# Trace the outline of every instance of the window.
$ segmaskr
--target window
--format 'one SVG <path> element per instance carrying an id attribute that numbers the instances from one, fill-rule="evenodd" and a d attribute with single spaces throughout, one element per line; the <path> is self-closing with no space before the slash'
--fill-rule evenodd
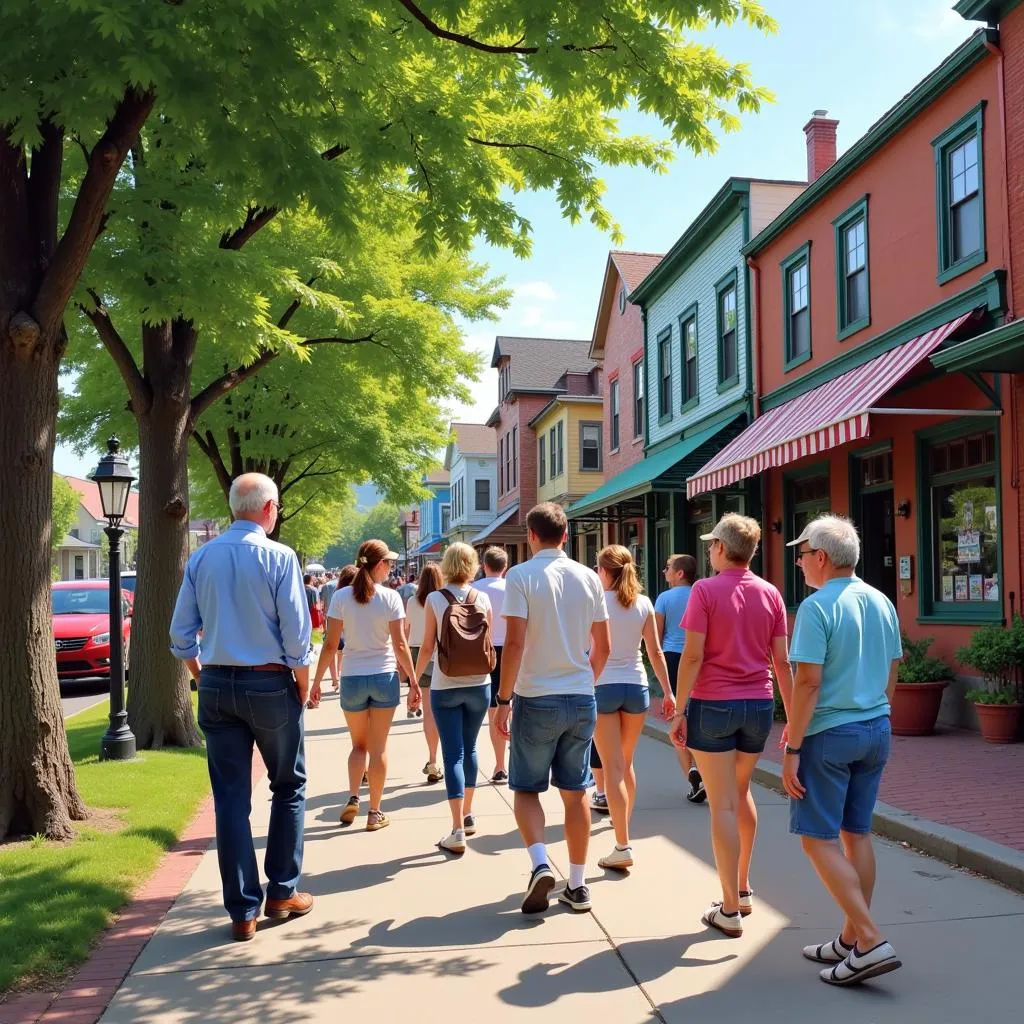
<path id="1" fill-rule="evenodd" d="M 926 433 L 920 451 L 922 538 L 921 613 L 949 619 L 998 619 L 1002 617 L 1001 565 L 999 507 L 998 458 L 996 432 L 974 423 L 961 421 Z"/>
<path id="2" fill-rule="evenodd" d="M 503 462 L 504 438 L 500 437 L 498 443 L 497 478 L 498 495 L 504 494 L 503 477 Z"/>
<path id="3" fill-rule="evenodd" d="M 787 543 L 798 537 L 808 523 L 821 514 L 830 511 L 830 485 L 827 467 L 819 467 L 800 474 L 786 476 L 784 493 L 786 522 L 784 538 Z M 786 548 L 785 578 L 787 605 L 795 607 L 811 593 L 804 580 L 802 571 L 796 563 L 796 548 Z"/>
<path id="4" fill-rule="evenodd" d="M 511 465 L 511 434 L 506 432 L 505 439 L 505 454 L 504 469 L 505 483 L 504 483 L 506 494 L 511 488 L 511 475 L 510 471 Z"/>
<path id="5" fill-rule="evenodd" d="M 558 476 L 564 472 L 564 449 L 563 426 L 563 421 L 558 421 L 556 433 L 557 439 L 556 444 L 557 448 L 558 466 Z"/>
<path id="6" fill-rule="evenodd" d="M 811 359 L 810 284 L 809 256 L 811 243 L 806 243 L 781 263 L 784 293 L 784 322 L 785 354 L 784 367 L 787 370 Z"/>
<path id="7" fill-rule="evenodd" d="M 546 482 L 545 438 L 543 435 L 538 439 L 538 480 L 539 486 L 543 486 Z"/>
<path id="8" fill-rule="evenodd" d="M 680 321 L 680 333 L 682 396 L 682 408 L 684 409 L 698 401 L 698 380 L 697 307 L 695 305 L 684 313 Z"/>
<path id="9" fill-rule="evenodd" d="M 841 341 L 871 324 L 871 289 L 868 271 L 868 197 L 864 196 L 832 221 L 836 234 L 836 338 Z"/>
<path id="10" fill-rule="evenodd" d="M 451 517 L 451 504 L 446 504 L 441 506 L 441 535 L 447 535 L 450 529 Z"/>
<path id="11" fill-rule="evenodd" d="M 624 283 L 620 288 L 618 296 L 618 310 L 620 315 L 625 314 L 627 302 L 627 295 Z"/>
<path id="12" fill-rule="evenodd" d="M 601 443 L 602 439 L 602 423 L 584 422 L 580 424 L 580 471 L 601 471 L 602 465 Z"/>
<path id="13" fill-rule="evenodd" d="M 659 423 L 671 417 L 672 413 L 671 392 L 671 327 L 664 330 L 658 337 L 658 371 Z"/>
<path id="14" fill-rule="evenodd" d="M 85 578 L 85 563 L 83 555 L 74 555 L 74 580 L 81 580 Z"/>
<path id="15" fill-rule="evenodd" d="M 490 483 L 488 479 L 477 479 L 475 482 L 475 511 L 490 511 L 491 504 Z"/>
<path id="16" fill-rule="evenodd" d="M 718 389 L 721 393 L 739 382 L 738 345 L 737 285 L 738 276 L 735 269 L 716 284 L 717 314 L 718 363 Z"/>
<path id="17" fill-rule="evenodd" d="M 936 170 L 936 190 L 939 284 L 944 283 L 985 261 L 984 190 L 983 157 L 982 153 L 984 101 L 933 141 Z"/>
<path id="18" fill-rule="evenodd" d="M 512 488 L 518 487 L 518 427 L 513 427 L 512 432 Z"/>
<path id="19" fill-rule="evenodd" d="M 620 438 L 619 436 L 620 414 L 619 402 L 620 398 L 618 378 L 609 383 L 610 436 L 610 449 L 614 451 L 618 450 Z"/>
<path id="20" fill-rule="evenodd" d="M 634 438 L 641 438 L 644 433 L 644 364 L 642 360 L 637 360 L 633 365 L 634 405 L 633 414 L 634 424 Z"/>
<path id="21" fill-rule="evenodd" d="M 553 425 L 549 431 L 549 443 L 550 465 L 549 478 L 554 479 L 558 474 L 556 448 L 556 429 Z"/>

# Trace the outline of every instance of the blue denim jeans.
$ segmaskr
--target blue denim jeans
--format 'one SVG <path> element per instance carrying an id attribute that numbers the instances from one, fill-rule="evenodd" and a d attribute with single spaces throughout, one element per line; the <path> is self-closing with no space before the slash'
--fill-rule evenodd
<path id="1" fill-rule="evenodd" d="M 490 684 L 439 689 L 431 689 L 429 697 L 440 740 L 448 800 L 464 797 L 466 788 L 476 788 L 478 772 L 477 738 L 489 706 Z"/>
<path id="2" fill-rule="evenodd" d="M 550 782 L 562 791 L 583 791 L 591 784 L 590 760 L 597 717 L 596 699 L 593 693 L 531 697 L 515 696 L 511 724 L 509 788 L 514 791 L 541 793 L 547 790 Z"/>
<path id="3" fill-rule="evenodd" d="M 215 806 L 217 847 L 225 907 L 234 922 L 256 918 L 261 910 L 263 895 L 250 826 L 252 758 L 254 743 L 266 764 L 272 796 L 270 820 L 264 863 L 268 899 L 288 899 L 295 893 L 301 872 L 306 783 L 303 715 L 291 673 L 229 668 L 202 668 L 199 684 L 199 724 L 206 738 L 208 765 Z"/>

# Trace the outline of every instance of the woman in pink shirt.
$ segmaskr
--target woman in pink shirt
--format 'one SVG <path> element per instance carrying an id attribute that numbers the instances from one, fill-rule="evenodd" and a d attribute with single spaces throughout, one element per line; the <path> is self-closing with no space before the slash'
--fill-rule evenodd
<path id="1" fill-rule="evenodd" d="M 787 705 L 793 682 L 788 656 L 786 611 L 782 597 L 776 588 L 749 570 L 760 540 L 760 526 L 752 519 L 732 513 L 723 516 L 713 531 L 700 539 L 710 542 L 710 562 L 717 575 L 695 582 L 682 623 L 687 635 L 677 679 L 677 711 L 670 734 L 674 745 L 691 750 L 705 783 L 711 815 L 712 843 L 723 896 L 706 910 L 701 921 L 731 937 L 742 936 L 742 918 L 753 911 L 749 873 L 758 817 L 749 782 L 770 733 L 774 709 L 772 667 Z"/>

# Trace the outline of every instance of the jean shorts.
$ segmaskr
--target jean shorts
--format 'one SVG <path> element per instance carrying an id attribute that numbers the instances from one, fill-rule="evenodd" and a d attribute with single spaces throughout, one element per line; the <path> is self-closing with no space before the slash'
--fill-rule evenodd
<path id="1" fill-rule="evenodd" d="M 639 684 L 604 683 L 596 686 L 597 714 L 612 714 L 620 711 L 629 714 L 645 714 L 650 706 L 650 693 L 647 685 Z"/>
<path id="2" fill-rule="evenodd" d="M 589 694 L 531 697 L 516 696 L 511 721 L 509 788 L 514 791 L 539 793 L 547 791 L 550 782 L 558 789 L 568 791 L 585 791 L 591 783 L 590 756 L 597 715 L 595 696 Z"/>
<path id="3" fill-rule="evenodd" d="M 342 675 L 340 686 L 340 702 L 343 710 L 351 712 L 360 712 L 372 708 L 396 708 L 400 702 L 400 684 L 397 672 L 363 675 Z"/>
<path id="4" fill-rule="evenodd" d="M 763 751 L 772 727 L 774 704 L 772 699 L 705 700 L 690 698 L 686 707 L 687 729 L 687 748 L 701 752 L 718 753 L 733 751 L 749 754 L 759 754 Z"/>
<path id="5" fill-rule="evenodd" d="M 431 682 L 433 665 L 433 661 L 427 663 L 426 669 L 420 677 L 418 681 L 421 688 L 429 688 Z M 420 646 L 413 646 L 410 649 L 414 669 L 419 657 Z"/>
<path id="6" fill-rule="evenodd" d="M 890 755 L 891 745 L 890 721 L 887 714 L 865 721 L 842 724 L 807 737 L 802 742 L 798 778 L 807 791 L 801 800 L 790 800 L 790 833 L 825 840 L 835 840 L 841 831 L 864 835 L 871 831 L 873 814 L 883 771 Z"/>

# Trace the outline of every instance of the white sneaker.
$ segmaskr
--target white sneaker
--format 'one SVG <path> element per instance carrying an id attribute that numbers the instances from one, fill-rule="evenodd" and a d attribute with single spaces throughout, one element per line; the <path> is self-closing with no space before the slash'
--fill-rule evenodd
<path id="1" fill-rule="evenodd" d="M 802 954 L 805 958 L 814 962 L 833 965 L 842 962 L 852 951 L 852 947 L 847 946 L 842 941 L 841 936 L 837 936 L 830 942 L 818 945 L 810 945 L 803 947 Z"/>
<path id="2" fill-rule="evenodd" d="M 822 970 L 819 975 L 822 981 L 828 984 L 838 986 L 850 986 L 894 971 L 902 967 L 902 962 L 897 958 L 893 946 L 887 941 L 883 941 L 868 951 L 861 953 L 855 947 L 844 960 L 832 967 Z"/>
<path id="3" fill-rule="evenodd" d="M 634 863 L 631 846 L 621 850 L 617 845 L 613 849 L 610 854 L 600 859 L 598 863 L 601 868 L 621 870 L 625 870 L 633 866 Z"/>
<path id="4" fill-rule="evenodd" d="M 753 910 L 753 890 L 739 890 L 739 912 L 744 917 L 749 916 Z"/>
<path id="5" fill-rule="evenodd" d="M 466 843 L 465 832 L 462 828 L 452 832 L 437 843 L 438 847 L 452 853 L 459 854 L 463 854 L 466 849 Z"/>
<path id="6" fill-rule="evenodd" d="M 741 938 L 743 930 L 742 917 L 738 912 L 733 915 L 728 915 L 723 912 L 721 901 L 713 903 L 703 914 L 701 919 L 703 924 L 718 930 L 727 936 L 733 938 Z"/>

